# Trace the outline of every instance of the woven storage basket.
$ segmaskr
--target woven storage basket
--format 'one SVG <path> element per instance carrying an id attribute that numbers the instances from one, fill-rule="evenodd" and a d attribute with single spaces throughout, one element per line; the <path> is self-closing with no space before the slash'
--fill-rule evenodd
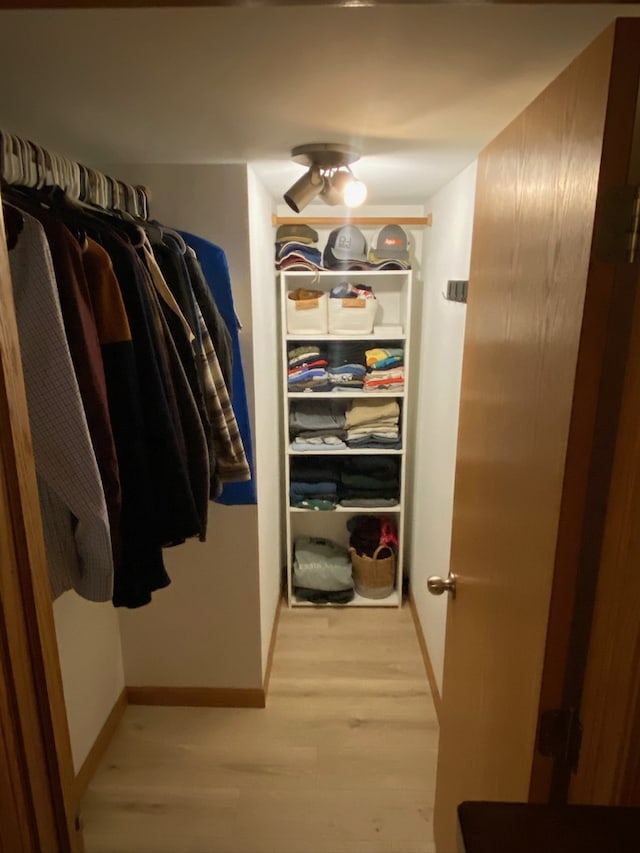
<path id="1" fill-rule="evenodd" d="M 375 599 L 385 598 L 393 592 L 395 584 L 395 554 L 387 545 L 381 545 L 375 551 L 373 557 L 358 554 L 353 547 L 349 547 L 353 570 L 354 585 L 357 593 L 366 598 Z M 381 552 L 386 552 L 387 556 L 379 557 Z"/>

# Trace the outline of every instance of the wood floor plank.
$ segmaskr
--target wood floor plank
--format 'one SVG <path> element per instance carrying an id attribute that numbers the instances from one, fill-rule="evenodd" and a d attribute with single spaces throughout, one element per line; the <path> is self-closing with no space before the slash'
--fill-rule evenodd
<path id="1" fill-rule="evenodd" d="M 432 817 L 438 732 L 437 721 L 408 607 L 398 611 L 282 610 L 266 709 L 129 707 L 90 786 L 81 808 L 87 853 L 433 853 Z"/>

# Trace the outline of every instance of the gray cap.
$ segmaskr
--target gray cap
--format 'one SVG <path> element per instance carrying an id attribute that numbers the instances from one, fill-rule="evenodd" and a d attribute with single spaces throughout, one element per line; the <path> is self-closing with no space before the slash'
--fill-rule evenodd
<path id="1" fill-rule="evenodd" d="M 366 240 L 362 232 L 354 225 L 348 224 L 335 229 L 330 233 L 324 253 L 325 265 L 330 267 L 333 259 L 340 261 L 367 261 L 367 249 Z"/>
<path id="2" fill-rule="evenodd" d="M 376 262 L 384 260 L 394 260 L 409 261 L 409 241 L 406 233 L 398 224 L 389 224 L 380 228 L 375 234 L 372 240 L 369 255 L 370 260 Z"/>

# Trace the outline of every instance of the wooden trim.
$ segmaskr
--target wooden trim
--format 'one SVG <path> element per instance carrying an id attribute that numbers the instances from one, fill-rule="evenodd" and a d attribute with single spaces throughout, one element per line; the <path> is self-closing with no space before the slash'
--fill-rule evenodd
<path id="1" fill-rule="evenodd" d="M 268 689 L 270 680 L 278 628 L 281 610 L 283 603 L 282 597 L 279 597 L 274 618 L 268 653 L 267 660 L 263 682 L 263 691 L 266 704 L 266 699 L 268 695 Z"/>
<path id="2" fill-rule="evenodd" d="M 181 2 L 177 0 L 24 0 L 0 0 L 0 9 L 97 9 L 110 8 L 117 9 L 140 8 L 171 8 L 178 7 L 191 8 L 214 7 L 253 7 L 260 6 L 273 7 L 297 5 L 301 0 L 185 0 Z M 402 5 L 421 5 L 431 3 L 435 0 L 358 0 L 357 6 L 366 7 Z M 354 0 L 304 0 L 305 5 L 333 7 L 349 7 L 354 5 Z M 557 0 L 485 0 L 491 4 L 516 3 L 538 4 L 555 3 Z M 633 3 L 635 0 L 564 0 L 569 3 L 596 3 L 600 4 Z M 454 0 L 445 0 L 446 3 Z"/>
<path id="3" fill-rule="evenodd" d="M 348 224 L 370 226 L 380 226 L 390 224 L 409 225 L 430 227 L 432 223 L 432 213 L 422 217 L 359 217 L 355 216 L 331 217 L 314 217 L 310 216 L 284 217 L 272 213 L 272 223 L 274 227 L 281 225 L 295 225 L 300 223 L 309 225 L 326 226 Z"/>
<path id="4" fill-rule="evenodd" d="M 2 624 L 0 624 L 0 832 L 0 851 L 13 851 L 21 853 L 36 849 L 38 845 L 38 836 L 35 830 L 35 815 L 28 789 L 25 783 L 25 772 L 26 758 L 23 753 L 18 723 L 19 717 L 13 700 L 10 667 L 10 662 L 5 652 L 7 646 Z M 3 539 L 0 537 L 0 559 L 4 559 L 5 553 Z M 5 483 L 0 476 L 0 499 L 4 498 L 2 491 Z"/>
<path id="5" fill-rule="evenodd" d="M 412 592 L 409 592 L 408 599 L 418 642 L 420 647 L 428 681 L 431 691 L 437 718 L 439 723 L 441 722 L 442 699 L 438 689 L 432 664 L 414 598 Z"/>
<path id="6" fill-rule="evenodd" d="M 127 688 L 124 687 L 103 725 L 96 739 L 75 778 L 73 788 L 73 799 L 76 811 L 79 809 L 81 801 L 118 726 L 127 707 Z"/>
<path id="7" fill-rule="evenodd" d="M 11 728 L 22 755 L 19 783 L 24 790 L 18 793 L 33 811 L 31 829 L 38 841 L 38 849 L 83 851 L 82 835 L 75 828 L 71 794 L 73 766 L 54 624 L 29 422 L 11 280 L 2 216 L 0 211 L 0 481 L 0 636 L 6 659 L 2 689 L 7 692 L 16 714 Z"/>
<path id="8" fill-rule="evenodd" d="M 127 687 L 128 704 L 135 705 L 243 708 L 265 708 L 265 692 L 263 688 L 233 688 L 199 687 L 143 686 Z"/>
<path id="9" fill-rule="evenodd" d="M 182 7 L 186 8 L 251 7 L 261 6 L 270 7 L 288 6 L 300 4 L 300 0 L 185 0 L 181 3 L 176 0 L 24 0 L 0 0 L 0 9 L 92 9 L 167 8 Z M 435 0 L 358 0 L 357 5 L 361 7 L 370 7 L 404 5 L 431 5 Z M 542 5 L 555 4 L 558 0 L 485 0 L 486 5 Z M 304 0 L 305 4 L 311 6 L 340 7 L 352 7 L 355 0 Z M 591 5 L 634 4 L 634 0 L 565 0 L 563 5 L 584 4 Z M 441 2 L 452 3 L 456 0 L 441 0 Z"/>

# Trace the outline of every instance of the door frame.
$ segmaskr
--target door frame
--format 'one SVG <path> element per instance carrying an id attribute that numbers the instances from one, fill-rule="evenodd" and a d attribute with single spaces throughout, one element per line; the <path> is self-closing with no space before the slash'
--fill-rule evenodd
<path id="1" fill-rule="evenodd" d="M 80 853 L 85 848 L 73 809 L 73 764 L 56 638 L 29 423 L 3 218 L 0 204 L 0 761 L 7 769 L 0 782 L 16 807 L 14 813 L 0 821 L 0 849 L 53 853 L 65 851 Z"/>

